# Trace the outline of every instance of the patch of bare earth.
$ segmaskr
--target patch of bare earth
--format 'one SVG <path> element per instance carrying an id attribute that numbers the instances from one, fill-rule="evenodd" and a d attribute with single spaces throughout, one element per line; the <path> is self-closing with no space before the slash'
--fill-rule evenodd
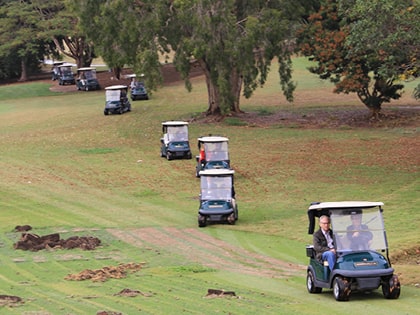
<path id="1" fill-rule="evenodd" d="M 127 231 L 111 229 L 109 232 L 119 239 L 138 247 L 149 248 L 165 252 L 184 257 L 188 261 L 193 264 L 198 264 L 210 268 L 221 270 L 236 272 L 249 275 L 255 275 L 273 278 L 281 278 L 301 274 L 306 266 L 289 263 L 270 257 L 249 251 L 208 235 L 197 229 L 192 228 L 186 229 L 180 229 L 171 227 L 163 228 L 151 228 L 141 228 Z"/>

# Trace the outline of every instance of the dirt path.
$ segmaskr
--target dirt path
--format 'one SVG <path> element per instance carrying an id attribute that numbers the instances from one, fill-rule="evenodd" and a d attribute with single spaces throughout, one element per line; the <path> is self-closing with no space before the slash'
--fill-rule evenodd
<path id="1" fill-rule="evenodd" d="M 185 257 L 189 262 L 194 263 L 210 268 L 228 271 L 233 271 L 249 275 L 255 275 L 273 278 L 280 278 L 300 274 L 305 270 L 305 266 L 292 264 L 270 257 L 254 253 L 242 248 L 237 247 L 208 235 L 195 228 L 183 229 L 169 227 L 165 228 L 143 228 L 126 231 L 112 229 L 107 231 L 117 238 L 134 246 L 147 248 L 151 248 Z"/>

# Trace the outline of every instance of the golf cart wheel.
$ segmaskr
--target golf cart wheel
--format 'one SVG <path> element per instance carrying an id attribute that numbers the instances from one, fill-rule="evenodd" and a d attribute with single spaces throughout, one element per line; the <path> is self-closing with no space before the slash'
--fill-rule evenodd
<path id="1" fill-rule="evenodd" d="M 231 213 L 227 218 L 227 222 L 231 225 L 234 225 L 236 221 L 235 213 Z"/>
<path id="2" fill-rule="evenodd" d="M 166 157 L 168 161 L 172 160 L 172 156 L 170 152 L 168 150 L 166 153 Z"/>
<path id="3" fill-rule="evenodd" d="M 104 110 L 104 115 L 108 115 L 109 114 L 108 110 Z"/>
<path id="4" fill-rule="evenodd" d="M 397 276 L 398 275 L 392 275 L 388 280 L 388 278 L 384 280 L 382 284 L 382 288 L 383 294 L 386 299 L 397 299 L 399 298 L 401 289 L 399 280 Z"/>
<path id="5" fill-rule="evenodd" d="M 320 287 L 316 287 L 315 284 L 314 280 L 314 276 L 311 270 L 309 270 L 307 274 L 307 288 L 308 292 L 312 294 L 316 293 L 320 293 L 322 292 L 322 288 Z"/>
<path id="6" fill-rule="evenodd" d="M 336 277 L 333 282 L 333 292 L 334 296 L 337 301 L 347 301 L 349 300 L 349 296 L 351 292 L 350 286 L 347 280 L 340 277 Z"/>
<path id="7" fill-rule="evenodd" d="M 199 215 L 198 218 L 198 226 L 201 227 L 205 227 L 207 224 L 207 218 L 205 216 Z"/>

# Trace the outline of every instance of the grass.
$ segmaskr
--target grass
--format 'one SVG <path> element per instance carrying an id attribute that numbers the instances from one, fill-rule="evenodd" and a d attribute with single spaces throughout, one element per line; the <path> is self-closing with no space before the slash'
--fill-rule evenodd
<path id="1" fill-rule="evenodd" d="M 52 94 L 46 84 L 34 83 L 0 87 L 0 144 L 2 148 L 0 163 L 0 204 L 2 211 L 0 226 L 0 294 L 20 296 L 25 302 L 17 306 L 0 306 L 0 313 L 17 314 L 94 314 L 101 310 L 135 314 L 317 314 L 330 313 L 351 314 L 364 311 L 385 314 L 409 314 L 416 308 L 419 291 L 413 286 L 420 281 L 416 267 L 402 263 L 394 266 L 403 282 L 401 299 L 393 301 L 384 300 L 380 291 L 369 295 L 355 294 L 349 303 L 336 303 L 328 290 L 318 296 L 306 293 L 304 269 L 286 277 L 278 270 L 274 278 L 238 271 L 246 266 L 255 271 L 262 261 L 249 259 L 255 254 L 298 267 L 306 265 L 305 244 L 312 242 L 307 230 L 306 209 L 311 201 L 362 199 L 385 202 L 384 216 L 392 255 L 418 247 L 419 198 L 418 163 L 418 132 L 404 129 L 330 129 L 308 130 L 278 125 L 266 128 L 249 127 L 234 118 L 215 124 L 190 124 L 190 137 L 194 155 L 196 151 L 195 138 L 210 133 L 229 136 L 232 164 L 234 168 L 240 219 L 236 226 L 216 225 L 198 230 L 196 218 L 199 186 L 194 174 L 194 160 L 169 161 L 159 158 L 160 121 L 174 119 L 188 119 L 207 109 L 205 83 L 197 78 L 192 93 L 186 92 L 182 83 L 156 91 L 148 102 L 134 102 L 132 113 L 105 117 L 102 113 L 104 102 L 103 91 L 82 93 Z M 34 233 L 41 235 L 58 232 L 63 239 L 75 235 L 91 235 L 102 239 L 103 246 L 94 251 L 70 250 L 50 250 L 27 252 L 12 249 L 21 234 L 13 232 L 15 225 L 31 224 Z M 67 274 L 133 261 L 146 263 L 143 269 L 122 279 L 112 279 L 102 283 L 64 280 Z M 269 115 L 279 109 L 286 108 L 304 112 L 311 106 L 280 104 L 275 79 L 270 78 L 270 83 L 250 100 L 244 101 L 242 107 L 246 111 L 254 110 L 260 115 Z M 308 79 L 304 61 L 298 60 L 296 73 L 301 88 L 328 93 L 322 83 Z M 208 288 L 235 291 L 238 296 L 229 298 L 205 298 Z M 126 288 L 146 293 L 133 298 L 114 295 Z M 199 255 L 221 263 L 208 266 L 193 257 Z M 224 250 L 219 252 L 216 244 L 207 244 L 206 237 L 216 242 L 223 242 Z M 262 264 L 261 274 L 278 265 Z M 223 267 L 230 260 L 238 270 L 229 270 Z M 147 240 L 147 230 L 156 233 L 156 238 Z M 203 239 L 193 239 L 198 231 Z M 313 308 L 322 301 L 323 309 Z"/>

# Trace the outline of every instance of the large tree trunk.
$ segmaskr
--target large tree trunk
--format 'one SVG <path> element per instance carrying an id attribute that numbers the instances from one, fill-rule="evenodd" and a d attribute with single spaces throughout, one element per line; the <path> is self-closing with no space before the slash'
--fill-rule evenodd
<path id="1" fill-rule="evenodd" d="M 371 116 L 376 118 L 378 117 L 381 110 L 382 101 L 381 100 L 377 95 L 375 88 L 372 93 L 370 92 L 368 88 L 362 88 L 364 89 L 360 89 L 357 93 L 357 95 L 360 100 L 371 112 Z"/>
<path id="2" fill-rule="evenodd" d="M 222 114 L 221 101 L 221 96 L 218 85 L 212 81 L 211 77 L 211 73 L 204 60 L 200 60 L 199 63 L 202 69 L 205 76 L 207 89 L 208 93 L 208 108 L 206 112 L 207 115 L 218 115 Z M 240 96 L 242 87 L 243 79 L 241 74 L 237 72 L 237 69 L 232 69 L 230 77 L 231 95 L 231 99 L 228 110 L 236 113 L 241 112 L 239 104 L 240 104 Z"/>
<path id="3" fill-rule="evenodd" d="M 198 62 L 200 67 L 202 70 L 205 76 L 208 95 L 208 108 L 206 112 L 207 115 L 216 115 L 221 114 L 220 103 L 220 97 L 219 95 L 217 86 L 212 82 L 211 77 L 211 73 L 204 60 L 199 60 Z"/>
<path id="4" fill-rule="evenodd" d="M 236 68 L 234 68 L 231 73 L 231 77 L 230 81 L 233 99 L 230 110 L 233 112 L 237 113 L 241 112 L 239 104 L 240 104 L 240 98 L 243 80 L 242 75 L 238 73 Z"/>
<path id="5" fill-rule="evenodd" d="M 27 73 L 27 69 L 26 60 L 27 59 L 23 58 L 21 60 L 21 76 L 19 80 L 20 82 L 24 82 L 28 80 Z"/>
<path id="6" fill-rule="evenodd" d="M 53 40 L 56 46 L 61 53 L 69 57 L 74 59 L 76 63 L 78 68 L 84 67 L 88 67 L 90 66 L 94 56 L 94 53 L 91 45 L 89 45 L 84 37 L 73 37 L 75 38 L 65 37 L 63 38 L 64 44 L 63 46 L 58 38 L 54 37 Z M 66 47 L 68 50 L 67 52 Z"/>

